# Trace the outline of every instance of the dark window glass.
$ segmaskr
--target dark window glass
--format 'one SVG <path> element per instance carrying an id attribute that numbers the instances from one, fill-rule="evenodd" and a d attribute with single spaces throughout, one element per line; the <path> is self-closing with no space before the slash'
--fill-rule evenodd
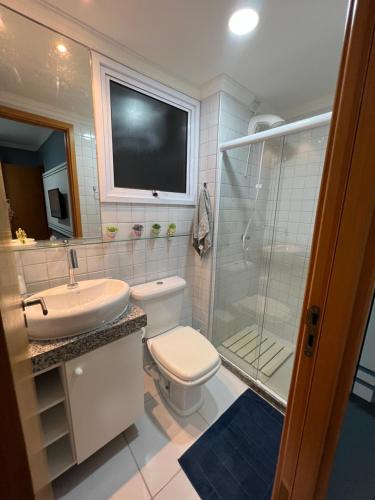
<path id="1" fill-rule="evenodd" d="M 111 115 L 112 125 L 114 180 L 114 187 L 186 193 L 187 143 L 188 113 L 178 108 L 114 82 L 110 80 Z"/>

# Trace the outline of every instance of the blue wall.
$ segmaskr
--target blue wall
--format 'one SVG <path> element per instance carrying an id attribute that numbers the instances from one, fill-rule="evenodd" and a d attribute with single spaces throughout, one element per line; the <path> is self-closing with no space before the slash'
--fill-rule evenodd
<path id="1" fill-rule="evenodd" d="M 47 171 L 60 164 L 65 162 L 66 160 L 65 134 L 61 131 L 54 131 L 43 144 L 38 151 L 39 159 L 39 163 L 43 163 L 46 171 Z"/>
<path id="2" fill-rule="evenodd" d="M 0 160 L 4 163 L 23 165 L 27 165 L 34 166 L 41 165 L 42 162 L 37 152 L 19 149 L 0 146 Z"/>
<path id="3" fill-rule="evenodd" d="M 35 166 L 44 164 L 44 170 L 47 171 L 58 165 L 63 164 L 66 160 L 65 133 L 61 131 L 53 131 L 44 143 L 40 146 L 39 150 L 35 152 L 26 150 L 0 146 L 0 160 L 4 163 Z"/>

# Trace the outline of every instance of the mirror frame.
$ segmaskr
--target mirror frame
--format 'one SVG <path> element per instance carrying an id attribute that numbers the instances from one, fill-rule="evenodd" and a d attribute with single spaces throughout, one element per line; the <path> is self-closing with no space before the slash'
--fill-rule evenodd
<path id="1" fill-rule="evenodd" d="M 76 161 L 74 135 L 74 125 L 54 119 L 42 116 L 12 108 L 6 106 L 0 105 L 0 117 L 16 121 L 45 127 L 65 132 L 66 144 L 66 153 L 68 172 L 68 178 L 71 198 L 72 224 L 73 222 L 74 238 L 82 237 L 82 230 L 80 204 Z"/>

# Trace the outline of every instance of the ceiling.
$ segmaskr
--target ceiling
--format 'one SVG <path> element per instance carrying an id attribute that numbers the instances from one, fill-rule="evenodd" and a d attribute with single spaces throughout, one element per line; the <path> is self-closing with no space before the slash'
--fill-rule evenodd
<path id="1" fill-rule="evenodd" d="M 104 2 L 88 0 L 43 0 L 43 2 L 68 15 L 137 53 L 169 73 L 198 87 L 221 74 L 226 74 L 245 86 L 281 114 L 303 106 L 307 103 L 333 96 L 337 75 L 347 4 L 347 0 L 129 0 L 108 0 Z M 255 32 L 243 37 L 237 37 L 228 33 L 227 24 L 230 14 L 239 7 L 252 6 L 259 12 L 260 20 Z"/>
<path id="2" fill-rule="evenodd" d="M 81 45 L 61 36 L 56 33 L 13 12 L 0 5 L 0 95 L 10 94 L 22 99 L 28 99 L 64 112 L 92 118 L 91 67 L 89 50 Z M 55 48 L 60 42 L 68 48 L 66 54 L 62 55 Z"/>
<path id="3" fill-rule="evenodd" d="M 0 117 L 0 146 L 3 146 L 33 151 L 37 151 L 53 131 L 52 129 L 6 119 Z"/>

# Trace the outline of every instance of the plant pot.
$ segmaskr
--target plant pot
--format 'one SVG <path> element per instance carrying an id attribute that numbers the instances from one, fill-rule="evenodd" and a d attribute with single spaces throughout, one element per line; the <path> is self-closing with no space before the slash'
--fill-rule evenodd
<path id="1" fill-rule="evenodd" d="M 111 240 L 114 240 L 116 237 L 118 233 L 118 231 L 114 232 L 106 231 L 106 237 Z"/>
<path id="2" fill-rule="evenodd" d="M 152 227 L 151 232 L 152 237 L 158 237 L 160 234 L 161 228 L 153 228 Z"/>
<path id="3" fill-rule="evenodd" d="M 141 237 L 144 229 L 144 226 L 140 224 L 137 224 L 132 227 L 133 232 L 134 236 L 137 238 Z"/>

